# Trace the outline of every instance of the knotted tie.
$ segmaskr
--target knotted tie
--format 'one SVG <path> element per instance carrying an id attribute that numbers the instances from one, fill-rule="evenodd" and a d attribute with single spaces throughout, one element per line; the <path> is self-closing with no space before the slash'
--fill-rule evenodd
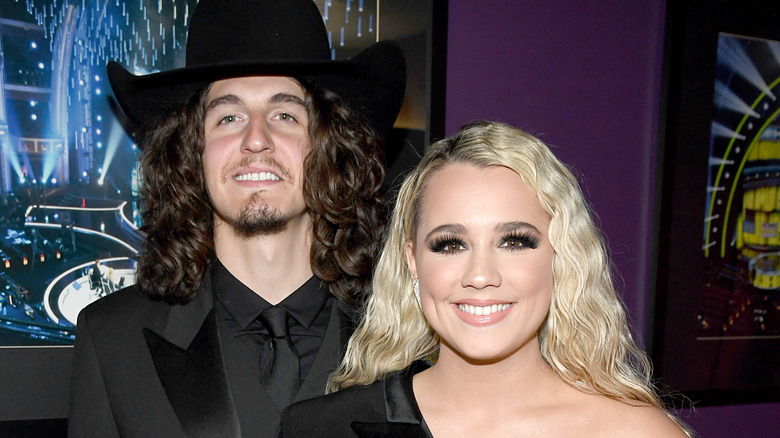
<path id="1" fill-rule="evenodd" d="M 287 322 L 288 312 L 280 307 L 272 306 L 261 313 L 260 318 L 272 337 L 272 350 L 261 372 L 261 381 L 269 395 L 280 410 L 291 404 L 299 388 L 299 360 L 290 337 Z"/>

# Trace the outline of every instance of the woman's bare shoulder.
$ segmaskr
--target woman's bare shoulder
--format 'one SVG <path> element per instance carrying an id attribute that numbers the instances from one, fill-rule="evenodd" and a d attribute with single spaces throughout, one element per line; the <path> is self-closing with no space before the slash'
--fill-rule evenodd
<path id="1" fill-rule="evenodd" d="M 660 408 L 635 401 L 625 402 L 612 399 L 602 396 L 593 396 L 591 402 L 587 408 L 592 414 L 594 432 L 598 431 L 597 436 L 612 436 L 619 437 L 630 436 L 638 438 L 683 438 L 688 437 L 681 427 Z"/>

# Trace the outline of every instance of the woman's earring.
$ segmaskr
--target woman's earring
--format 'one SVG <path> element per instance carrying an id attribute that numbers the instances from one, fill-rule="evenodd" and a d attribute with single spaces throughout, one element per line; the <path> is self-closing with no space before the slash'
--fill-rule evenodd
<path id="1" fill-rule="evenodd" d="M 414 278 L 413 283 L 413 290 L 417 300 L 419 306 L 422 308 L 420 291 L 419 280 Z"/>

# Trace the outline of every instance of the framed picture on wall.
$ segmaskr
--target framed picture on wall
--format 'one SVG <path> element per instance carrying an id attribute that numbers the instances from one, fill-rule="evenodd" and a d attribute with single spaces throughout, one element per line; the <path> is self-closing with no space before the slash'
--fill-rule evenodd
<path id="1" fill-rule="evenodd" d="M 659 155 L 657 223 L 657 271 L 655 288 L 655 308 L 650 345 L 656 372 L 662 384 L 686 395 L 698 406 L 773 401 L 780 401 L 780 116 L 780 2 L 718 0 L 669 2 L 663 111 L 661 121 L 663 143 Z"/>
<path id="2" fill-rule="evenodd" d="M 0 421 L 65 417 L 76 320 L 79 311 L 94 300 L 134 283 L 134 272 L 143 237 L 137 229 L 141 224 L 137 160 L 139 149 L 116 118 L 116 105 L 106 78 L 106 62 L 116 59 L 138 75 L 183 67 L 188 21 L 198 0 L 76 0 L 4 0 L 0 5 L 0 229 L 0 375 L 4 376 L 4 388 L 0 403 Z M 402 46 L 408 62 L 407 92 L 403 107 L 392 136 L 387 141 L 388 186 L 416 162 L 419 153 L 432 138 L 443 136 L 447 0 L 314 0 L 322 14 L 331 40 L 332 56 L 338 60 L 351 57 L 378 40 L 394 39 Z"/>

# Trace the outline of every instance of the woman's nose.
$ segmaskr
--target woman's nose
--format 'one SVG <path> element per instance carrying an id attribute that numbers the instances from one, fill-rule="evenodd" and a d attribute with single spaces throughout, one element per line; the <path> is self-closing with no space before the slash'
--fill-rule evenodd
<path id="1" fill-rule="evenodd" d="M 467 264 L 465 272 L 463 274 L 461 284 L 464 288 L 469 287 L 480 289 L 491 286 L 496 287 L 500 286 L 502 280 L 499 268 L 494 258 L 489 251 L 473 251 L 469 256 L 469 260 Z"/>

